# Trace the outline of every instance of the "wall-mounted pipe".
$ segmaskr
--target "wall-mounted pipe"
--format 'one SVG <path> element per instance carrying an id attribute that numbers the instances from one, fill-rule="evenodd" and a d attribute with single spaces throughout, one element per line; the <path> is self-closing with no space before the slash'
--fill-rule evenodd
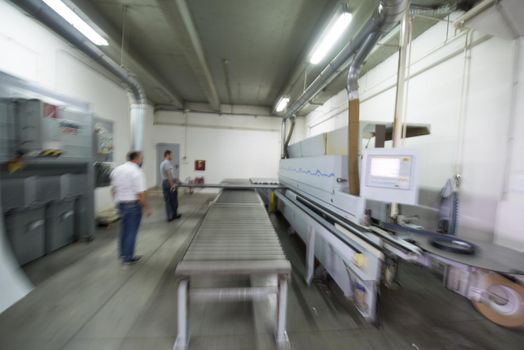
<path id="1" fill-rule="evenodd" d="M 122 67 L 86 38 L 53 10 L 40 0 L 11 0 L 11 2 L 19 7 L 41 22 L 64 38 L 85 54 L 113 74 L 124 83 L 130 92 L 130 104 L 142 106 L 147 105 L 147 98 L 143 87 L 134 74 Z M 131 132 L 132 148 L 138 150 L 143 150 L 143 137 L 136 138 L 136 135 L 143 135 L 144 125 L 144 116 L 139 117 L 139 111 L 144 111 L 144 108 L 139 108 L 132 117 L 136 120 L 132 125 L 133 130 Z"/>
<path id="2" fill-rule="evenodd" d="M 406 82 L 407 78 L 406 76 L 408 52 L 408 47 L 410 43 L 411 35 L 411 22 L 410 15 L 407 11 L 403 16 L 401 21 L 399 57 L 398 64 L 397 83 L 395 107 L 395 112 L 393 121 L 392 142 L 392 147 L 398 147 L 402 138 L 403 122 L 405 118 L 404 114 L 405 110 Z M 399 213 L 399 208 L 397 203 L 391 203 L 390 208 L 390 217 L 396 220 Z"/>
<path id="3" fill-rule="evenodd" d="M 397 83 L 395 107 L 395 113 L 393 123 L 393 133 L 392 135 L 393 147 L 398 147 L 402 136 L 402 121 L 404 118 L 402 114 L 404 110 L 404 105 L 406 89 L 406 75 L 408 51 L 408 47 L 411 35 L 411 26 L 410 15 L 406 12 L 403 17 L 401 22 L 399 55 L 397 75 Z"/>

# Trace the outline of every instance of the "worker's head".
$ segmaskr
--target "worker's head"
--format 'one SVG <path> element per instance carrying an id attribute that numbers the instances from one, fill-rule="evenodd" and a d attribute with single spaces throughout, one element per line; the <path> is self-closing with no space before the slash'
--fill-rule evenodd
<path id="1" fill-rule="evenodd" d="M 171 160 L 172 160 L 172 152 L 170 150 L 166 150 L 164 153 L 164 159 Z"/>
<path id="2" fill-rule="evenodd" d="M 140 166 L 142 165 L 143 161 L 143 156 L 142 152 L 138 151 L 132 151 L 128 153 L 127 157 L 129 161 L 135 163 Z"/>

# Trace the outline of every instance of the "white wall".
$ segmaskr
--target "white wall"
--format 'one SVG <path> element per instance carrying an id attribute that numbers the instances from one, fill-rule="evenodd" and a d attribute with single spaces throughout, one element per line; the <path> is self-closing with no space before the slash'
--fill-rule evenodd
<path id="1" fill-rule="evenodd" d="M 506 148 L 510 115 L 514 50 L 515 42 L 496 38 L 486 39 L 482 33 L 474 32 L 469 74 L 464 77 L 469 86 L 469 94 L 462 100 L 462 89 L 466 58 L 464 51 L 466 36 L 460 35 L 446 42 L 446 25 L 441 22 L 413 41 L 411 75 L 409 83 L 406 122 L 431 124 L 431 135 L 406 140 L 405 146 L 417 150 L 421 164 L 421 188 L 436 194 L 446 180 L 458 172 L 463 178 L 460 194 L 459 232 L 468 236 L 489 239 L 495 230 L 497 208 L 502 195 Z M 361 120 L 393 122 L 396 77 L 398 56 L 394 55 L 360 78 Z M 306 117 L 306 135 L 313 135 L 347 125 L 347 98 L 344 90 Z M 518 156 L 522 157 L 522 148 L 524 140 L 524 130 L 520 128 L 520 134 L 516 134 L 515 149 L 519 149 L 514 155 L 513 174 L 523 174 L 522 161 L 516 161 Z M 524 250 L 524 238 L 519 225 L 511 225 L 519 231 L 520 249 Z M 524 108 L 520 103 L 519 127 L 523 128 Z"/>
<path id="2" fill-rule="evenodd" d="M 23 13 L 15 6 L 4 0 L 0 0 L 0 70 L 10 74 L 32 82 L 58 93 L 84 101 L 89 103 L 91 111 L 102 118 L 114 121 L 114 136 L 115 162 L 119 163 L 123 162 L 130 146 L 129 137 L 129 104 L 126 90 L 105 75 L 106 73 L 91 60 L 44 26 Z M 109 188 L 96 189 L 95 198 L 96 211 L 112 206 Z"/>
<path id="3" fill-rule="evenodd" d="M 148 173 L 148 185 L 154 185 L 156 180 L 156 143 L 180 143 L 181 164 L 180 169 L 180 177 L 183 181 L 188 177 L 204 176 L 206 183 L 219 183 L 223 178 L 277 177 L 281 146 L 280 133 L 281 119 L 276 117 L 223 115 L 211 114 L 171 112 L 160 111 L 155 114 L 155 125 L 150 126 L 150 136 L 146 137 L 146 145 L 147 167 L 154 166 L 154 173 Z M 298 117 L 296 131 L 293 136 L 293 140 L 303 139 L 304 119 Z M 194 171 L 194 160 L 206 160 L 206 172 Z M 186 161 L 181 160 L 185 154 Z"/>
<path id="4" fill-rule="evenodd" d="M 524 251 L 524 168 L 524 56 L 524 39 L 520 38 L 517 49 L 519 53 L 517 64 L 515 77 L 515 108 L 513 116 L 513 120 L 509 122 L 509 136 L 505 143 L 507 147 L 506 155 L 508 162 L 507 175 L 502 198 L 497 209 L 497 216 L 495 232 L 496 236 L 496 241 L 500 244 L 515 248 Z"/>

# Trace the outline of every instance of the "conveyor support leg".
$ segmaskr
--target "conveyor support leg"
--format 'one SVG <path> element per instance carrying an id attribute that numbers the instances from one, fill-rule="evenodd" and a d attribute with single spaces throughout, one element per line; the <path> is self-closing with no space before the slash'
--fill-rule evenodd
<path id="1" fill-rule="evenodd" d="M 276 341 L 279 346 L 287 345 L 289 341 L 286 330 L 286 321 L 287 303 L 288 285 L 288 281 L 287 277 L 279 276 L 278 296 L 277 313 L 277 324 Z"/>
<path id="2" fill-rule="evenodd" d="M 175 344 L 173 350 L 182 350 L 187 348 L 188 342 L 188 316 L 189 318 L 188 309 L 188 281 L 189 280 L 185 279 L 180 281 L 178 288 L 178 333 Z"/>
<path id="3" fill-rule="evenodd" d="M 315 254 L 315 229 L 309 226 L 308 231 L 308 239 L 306 253 L 306 283 L 310 286 L 312 281 L 314 272 Z"/>

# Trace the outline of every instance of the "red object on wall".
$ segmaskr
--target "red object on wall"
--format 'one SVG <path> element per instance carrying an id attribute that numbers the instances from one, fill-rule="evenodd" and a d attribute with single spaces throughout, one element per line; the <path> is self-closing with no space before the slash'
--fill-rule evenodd
<path id="1" fill-rule="evenodd" d="M 204 160 L 195 160 L 195 171 L 205 171 L 206 163 L 206 161 Z"/>
<path id="2" fill-rule="evenodd" d="M 196 184 L 204 184 L 205 182 L 204 177 L 195 177 L 194 182 Z"/>
<path id="3" fill-rule="evenodd" d="M 58 111 L 58 106 L 45 103 L 44 104 L 44 116 L 45 118 L 58 119 L 60 118 Z"/>

